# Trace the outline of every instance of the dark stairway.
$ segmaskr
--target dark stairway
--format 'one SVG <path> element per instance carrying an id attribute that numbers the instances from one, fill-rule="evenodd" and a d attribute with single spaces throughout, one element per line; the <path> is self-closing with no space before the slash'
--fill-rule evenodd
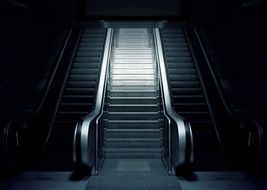
<path id="1" fill-rule="evenodd" d="M 106 32 L 106 29 L 86 29 L 83 33 L 77 48 L 69 73 L 66 79 L 66 84 L 56 115 L 49 140 L 40 164 L 37 165 L 37 169 L 56 170 L 72 170 L 72 164 L 73 135 L 76 124 L 80 119 L 91 111 L 94 105 L 94 99 L 98 76 L 99 72 L 99 68 L 101 63 Z"/>
<path id="2" fill-rule="evenodd" d="M 120 190 L 124 189 L 135 190 L 147 190 L 151 189 L 158 190 L 162 189 L 171 190 L 179 190 L 180 187 L 176 177 L 169 175 L 162 161 L 163 143 L 161 120 L 159 90 L 157 79 L 156 60 L 154 57 L 154 48 L 152 43 L 153 37 L 152 29 L 144 28 L 117 28 L 115 32 L 115 37 L 111 61 L 110 78 L 107 93 L 107 125 L 104 136 L 105 144 L 104 150 L 105 156 L 105 160 L 101 169 L 98 175 L 93 175 L 89 179 L 87 189 L 94 190 L 102 190 L 113 189 Z"/>
<path id="3" fill-rule="evenodd" d="M 226 163 L 218 140 L 208 107 L 194 62 L 184 32 L 182 28 L 171 29 L 162 29 L 161 32 L 162 41 L 164 49 L 165 60 L 167 65 L 174 106 L 176 112 L 189 121 L 192 127 L 194 139 L 195 169 L 198 170 L 226 170 L 230 168 Z"/>

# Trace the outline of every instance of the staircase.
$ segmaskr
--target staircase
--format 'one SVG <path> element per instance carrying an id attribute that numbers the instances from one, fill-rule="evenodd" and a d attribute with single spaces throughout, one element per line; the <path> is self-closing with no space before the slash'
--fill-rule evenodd
<path id="1" fill-rule="evenodd" d="M 116 40 L 112 55 L 110 82 L 108 92 L 107 121 L 107 127 L 105 130 L 105 158 L 161 158 L 162 146 L 162 131 L 160 123 L 158 88 L 155 71 L 155 62 L 153 52 L 152 39 L 149 29 L 143 28 L 121 28 L 116 30 Z"/>

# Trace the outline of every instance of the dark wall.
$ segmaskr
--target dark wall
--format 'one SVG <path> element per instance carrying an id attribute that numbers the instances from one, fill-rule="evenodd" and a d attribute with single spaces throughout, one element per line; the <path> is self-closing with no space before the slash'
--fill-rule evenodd
<path id="1" fill-rule="evenodd" d="M 30 113 L 35 110 L 37 105 L 40 104 L 47 82 L 54 67 L 59 53 L 70 25 L 68 21 L 58 11 L 56 7 L 47 1 L 32 1 L 28 0 L 20 1 L 13 1 L 7 0 L 0 2 L 0 19 L 1 23 L 0 38 L 0 50 L 1 54 L 0 59 L 0 123 L 19 116 Z"/>
<path id="2" fill-rule="evenodd" d="M 181 14 L 181 1 L 183 0 L 85 0 L 86 10 L 86 15 L 89 16 L 180 16 Z"/>
<path id="3" fill-rule="evenodd" d="M 208 9 L 209 9 L 216 0 L 190 0 L 190 21 L 192 21 L 196 20 Z"/>
<path id="4" fill-rule="evenodd" d="M 77 9 L 78 1 L 80 0 L 54 0 L 61 11 L 64 12 L 64 13 L 67 17 L 75 22 L 77 22 L 78 16 L 78 7 Z"/>
<path id="5" fill-rule="evenodd" d="M 267 28 L 264 26 L 267 20 L 267 7 L 265 1 L 243 1 L 232 1 L 222 5 L 219 10 L 213 9 L 204 20 L 201 21 L 197 26 L 211 62 L 213 68 L 217 77 L 225 98 L 231 109 L 236 113 L 266 121 L 267 105 L 267 79 L 266 75 L 267 65 L 267 56 L 266 52 L 267 46 Z"/>
<path id="6" fill-rule="evenodd" d="M 178 16 L 182 14 L 182 18 L 187 21 L 190 18 L 191 21 L 196 19 L 209 7 L 215 2 L 220 0 L 55 0 L 58 4 L 65 12 L 66 15 L 76 21 L 80 19 L 84 19 L 84 16 L 88 17 L 95 16 L 107 15 L 132 16 L 163 16 Z"/>

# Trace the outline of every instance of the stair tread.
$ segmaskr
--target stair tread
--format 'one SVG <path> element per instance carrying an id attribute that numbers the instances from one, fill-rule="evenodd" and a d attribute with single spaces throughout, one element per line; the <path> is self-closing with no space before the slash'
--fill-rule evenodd
<path id="1" fill-rule="evenodd" d="M 105 151 L 114 152 L 112 151 L 121 152 L 126 152 L 124 153 L 131 152 L 157 152 L 162 150 L 162 148 L 105 148 Z"/>
<path id="2" fill-rule="evenodd" d="M 160 129 L 140 129 L 142 128 L 138 129 L 111 129 L 107 128 L 107 132 L 159 132 L 162 130 Z"/>
<path id="3" fill-rule="evenodd" d="M 114 141 L 120 142 L 127 141 L 125 142 L 129 141 L 138 142 L 142 142 L 149 141 L 149 142 L 153 141 L 157 142 L 162 140 L 158 138 L 158 137 L 156 138 L 109 138 L 105 140 L 107 141 L 111 141 L 115 142 Z"/>
<path id="4" fill-rule="evenodd" d="M 107 96 L 111 99 L 158 99 L 158 97 L 140 97 L 142 96 L 138 97 L 124 97 L 126 96 L 121 97 L 117 97 Z"/>

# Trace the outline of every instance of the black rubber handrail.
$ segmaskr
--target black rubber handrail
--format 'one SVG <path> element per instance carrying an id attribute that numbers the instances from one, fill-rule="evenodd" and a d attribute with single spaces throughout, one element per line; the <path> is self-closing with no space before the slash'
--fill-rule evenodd
<path id="1" fill-rule="evenodd" d="M 90 169 L 92 173 L 97 173 L 99 168 L 98 165 L 98 156 L 97 152 L 98 146 L 98 125 L 99 117 L 101 117 L 103 113 L 103 108 L 105 100 L 105 96 L 108 79 L 108 76 L 110 60 L 111 49 L 113 37 L 113 29 L 109 28 L 107 32 L 105 43 L 104 52 L 102 60 L 98 82 L 98 87 L 96 93 L 95 107 L 94 107 L 93 111 L 86 116 L 79 122 L 77 124 L 75 129 L 73 145 L 73 158 L 74 164 L 78 170 Z"/>
<path id="2" fill-rule="evenodd" d="M 160 32 L 157 27 L 154 31 L 154 38 L 156 50 L 156 57 L 158 65 L 158 69 L 161 92 L 163 107 L 163 113 L 166 118 L 168 122 L 168 126 L 163 126 L 168 128 L 168 142 L 169 156 L 168 154 L 169 160 L 169 164 L 168 168 L 171 173 L 177 169 L 184 169 L 192 167 L 194 157 L 193 150 L 193 139 L 192 130 L 189 122 L 179 115 L 173 110 L 172 101 L 169 85 L 166 66 L 163 51 L 161 39 Z"/>

